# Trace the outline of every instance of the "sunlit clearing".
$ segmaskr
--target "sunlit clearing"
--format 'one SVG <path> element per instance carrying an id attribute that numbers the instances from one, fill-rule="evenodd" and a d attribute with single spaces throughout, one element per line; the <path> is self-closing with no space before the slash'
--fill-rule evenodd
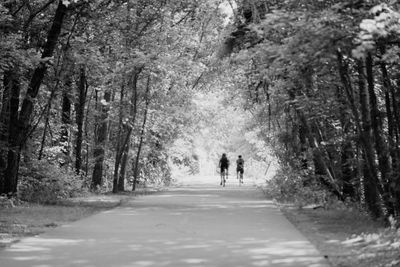
<path id="1" fill-rule="evenodd" d="M 171 149 L 173 177 L 179 180 L 182 178 L 187 179 L 189 175 L 194 183 L 206 183 L 215 181 L 215 176 L 218 176 L 218 163 L 222 153 L 226 153 L 231 165 L 230 172 L 231 177 L 235 177 L 236 173 L 236 161 L 239 154 L 245 159 L 246 181 L 253 180 L 259 180 L 260 183 L 264 182 L 272 174 L 275 164 L 275 160 L 268 145 L 257 137 L 257 133 L 250 130 L 251 115 L 249 111 L 243 110 L 240 106 L 232 97 L 229 92 L 219 91 L 215 92 L 198 92 L 193 98 L 193 107 L 194 113 L 192 117 L 192 127 L 187 134 L 178 138 Z"/>

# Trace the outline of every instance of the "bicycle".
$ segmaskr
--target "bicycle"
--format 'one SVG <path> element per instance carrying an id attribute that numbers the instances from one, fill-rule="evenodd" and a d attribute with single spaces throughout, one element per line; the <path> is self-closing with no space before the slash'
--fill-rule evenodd
<path id="1" fill-rule="evenodd" d="M 240 187 L 242 183 L 243 185 L 243 169 L 239 169 L 238 167 L 237 172 L 237 177 L 239 184 Z"/>
<path id="2" fill-rule="evenodd" d="M 238 179 L 239 185 L 240 187 L 242 183 L 243 185 L 243 173 L 242 172 L 238 172 Z"/>
<path id="3" fill-rule="evenodd" d="M 221 181 L 220 186 L 221 184 L 224 188 L 225 187 L 226 181 L 227 178 L 228 180 L 228 171 L 229 170 L 225 169 L 221 172 Z"/>

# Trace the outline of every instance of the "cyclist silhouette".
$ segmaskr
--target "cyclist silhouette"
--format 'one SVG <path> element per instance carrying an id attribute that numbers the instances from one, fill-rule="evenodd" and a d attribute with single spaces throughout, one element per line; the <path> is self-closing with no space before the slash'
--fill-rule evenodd
<path id="1" fill-rule="evenodd" d="M 236 159 L 237 169 L 236 167 L 237 175 L 237 179 L 239 179 L 240 177 L 239 183 L 243 183 L 244 164 L 244 161 L 241 155 L 239 155 L 237 161 Z"/>
<path id="2" fill-rule="evenodd" d="M 219 160 L 219 164 L 221 177 L 221 181 L 220 185 L 226 186 L 225 185 L 225 175 L 227 180 L 228 177 L 229 161 L 225 153 L 223 153 L 221 159 Z"/>

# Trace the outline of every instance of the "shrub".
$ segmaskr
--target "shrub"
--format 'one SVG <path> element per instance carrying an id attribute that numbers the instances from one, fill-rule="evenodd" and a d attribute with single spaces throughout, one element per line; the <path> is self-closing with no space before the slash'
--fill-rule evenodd
<path id="1" fill-rule="evenodd" d="M 62 199 L 81 195 L 87 192 L 87 188 L 84 186 L 85 182 L 84 179 L 77 175 L 71 170 L 65 167 L 61 167 L 56 163 L 51 163 L 43 159 L 42 161 L 32 162 L 29 167 L 21 166 L 20 176 L 20 180 L 18 188 L 18 196 L 20 200 L 36 203 L 49 204 L 53 204 Z"/>
<path id="2" fill-rule="evenodd" d="M 272 179 L 267 181 L 265 192 L 268 197 L 282 203 L 293 203 L 301 207 L 310 204 L 321 204 L 325 205 L 330 199 L 330 194 L 326 192 L 313 176 L 311 174 L 295 170 L 288 166 L 285 166 L 280 168 Z"/>

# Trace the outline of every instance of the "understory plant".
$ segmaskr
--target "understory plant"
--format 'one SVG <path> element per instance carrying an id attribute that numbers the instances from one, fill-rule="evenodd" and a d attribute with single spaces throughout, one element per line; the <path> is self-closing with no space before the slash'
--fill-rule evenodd
<path id="1" fill-rule="evenodd" d="M 296 170 L 289 166 L 282 166 L 276 173 L 274 177 L 267 181 L 265 192 L 267 196 L 281 203 L 292 203 L 299 207 L 301 207 L 312 204 L 324 206 L 328 203 L 332 202 L 332 198 L 331 194 L 327 192 L 313 175 L 306 172 L 303 172 Z"/>
<path id="2" fill-rule="evenodd" d="M 56 162 L 50 162 L 46 160 L 41 160 L 39 161 L 32 162 L 27 166 L 21 166 L 21 171 L 18 188 L 18 198 L 24 201 L 45 204 L 53 204 L 62 199 L 80 196 L 86 194 L 89 190 L 87 187 L 84 179 L 69 168 L 63 167 Z"/>

